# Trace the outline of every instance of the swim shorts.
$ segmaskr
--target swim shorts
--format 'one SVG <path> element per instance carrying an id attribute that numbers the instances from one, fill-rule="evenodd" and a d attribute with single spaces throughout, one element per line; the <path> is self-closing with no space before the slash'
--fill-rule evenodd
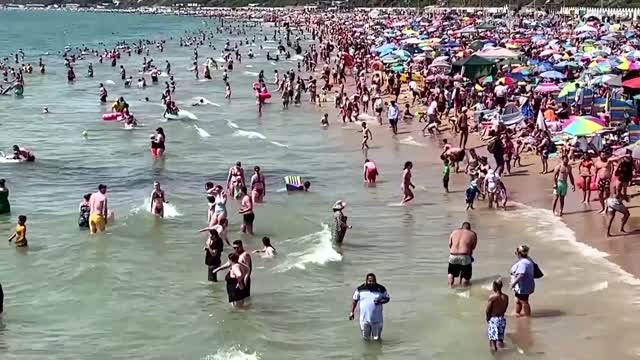
<path id="1" fill-rule="evenodd" d="M 568 191 L 568 185 L 566 180 L 558 180 L 558 181 L 554 190 L 554 195 L 560 196 L 562 197 L 566 196 L 566 195 Z"/>
<path id="2" fill-rule="evenodd" d="M 607 208 L 608 211 L 613 212 L 617 211 L 623 213 L 628 210 L 627 209 L 621 201 L 615 198 L 610 198 L 606 200 Z"/>
<path id="3" fill-rule="evenodd" d="M 368 181 L 373 181 L 374 183 L 378 174 L 378 173 L 376 168 L 368 168 L 366 173 L 366 177 Z"/>
<path id="4" fill-rule="evenodd" d="M 465 280 L 471 280 L 472 276 L 472 264 L 473 260 L 470 255 L 449 255 L 448 274 L 453 276 L 455 278 L 460 277 Z"/>
<path id="5" fill-rule="evenodd" d="M 90 231 L 91 233 L 95 233 L 99 231 L 101 232 L 105 230 L 106 225 L 105 218 L 100 214 L 94 214 L 96 213 L 89 215 L 89 225 Z"/>
<path id="6" fill-rule="evenodd" d="M 610 189 L 610 179 L 606 178 L 602 179 L 599 179 L 598 182 L 598 189 L 600 192 L 604 192 Z"/>
<path id="7" fill-rule="evenodd" d="M 380 340 L 383 327 L 383 323 L 381 322 L 373 323 L 364 321 L 360 323 L 362 338 L 365 340 Z"/>
<path id="8" fill-rule="evenodd" d="M 253 213 L 249 213 L 247 214 L 243 214 L 243 220 L 246 225 L 252 225 L 255 218 L 255 214 Z"/>
<path id="9" fill-rule="evenodd" d="M 506 320 L 504 316 L 495 316 L 490 318 L 487 324 L 487 328 L 488 338 L 489 341 L 503 341 L 505 333 L 506 327 Z"/>
<path id="10" fill-rule="evenodd" d="M 530 294 L 521 294 L 516 292 L 515 295 L 516 298 L 521 301 L 528 302 L 528 301 Z"/>

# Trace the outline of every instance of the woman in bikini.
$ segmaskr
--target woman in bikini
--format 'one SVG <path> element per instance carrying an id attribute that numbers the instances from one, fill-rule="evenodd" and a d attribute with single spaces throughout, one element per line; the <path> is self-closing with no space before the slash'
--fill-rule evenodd
<path id="1" fill-rule="evenodd" d="M 241 186 L 245 186 L 245 178 L 244 171 L 239 160 L 234 166 L 229 169 L 228 177 L 227 182 L 227 188 L 229 193 L 235 198 L 239 198 L 239 190 Z"/>
<path id="2" fill-rule="evenodd" d="M 159 182 L 155 181 L 153 190 L 151 194 L 151 202 L 150 206 L 151 206 L 150 210 L 153 215 L 163 218 L 164 216 L 164 204 L 166 201 L 164 192 L 161 188 Z"/>
<path id="3" fill-rule="evenodd" d="M 592 172 L 591 168 L 593 167 L 593 162 L 589 154 L 585 153 L 579 165 L 579 172 L 583 182 L 582 191 L 583 189 L 583 203 L 589 204 L 591 195 L 591 186 Z"/>
<path id="4" fill-rule="evenodd" d="M 266 185 L 264 180 L 264 176 L 261 172 L 260 166 L 254 166 L 254 173 L 251 178 L 251 195 L 253 203 L 259 203 L 263 202 L 264 197 L 266 194 Z"/>
<path id="5" fill-rule="evenodd" d="M 164 155 L 165 149 L 165 141 L 166 137 L 162 127 L 156 128 L 156 134 L 151 135 L 151 152 L 154 158 L 161 157 Z"/>

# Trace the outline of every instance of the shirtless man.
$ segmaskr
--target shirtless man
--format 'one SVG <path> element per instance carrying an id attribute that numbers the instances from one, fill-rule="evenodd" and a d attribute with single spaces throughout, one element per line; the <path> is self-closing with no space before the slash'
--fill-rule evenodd
<path id="1" fill-rule="evenodd" d="M 401 204 L 405 204 L 413 199 L 414 195 L 411 189 L 415 187 L 411 180 L 412 175 L 411 173 L 412 165 L 412 161 L 406 161 L 404 167 L 402 175 L 401 182 L 401 189 L 403 193 L 403 199 Z"/>
<path id="2" fill-rule="evenodd" d="M 623 233 L 627 233 L 624 228 L 630 216 L 630 212 L 629 211 L 622 201 L 623 197 L 621 193 L 616 192 L 611 197 L 606 200 L 607 212 L 609 219 L 607 231 L 607 236 L 611 237 L 611 227 L 617 212 L 621 213 L 623 217 L 621 223 L 620 231 Z"/>
<path id="3" fill-rule="evenodd" d="M 243 168 L 240 161 L 237 161 L 235 165 L 229 169 L 228 175 L 227 184 L 228 193 L 236 199 L 240 197 L 239 190 L 241 186 L 245 186 L 245 177 Z"/>
<path id="4" fill-rule="evenodd" d="M 368 159 L 365 159 L 363 170 L 363 177 L 365 182 L 369 184 L 375 184 L 378 173 L 376 164 L 372 161 Z"/>
<path id="5" fill-rule="evenodd" d="M 554 197 L 552 209 L 553 213 L 556 214 L 556 206 L 559 199 L 560 203 L 560 210 L 558 216 L 563 216 L 564 203 L 568 188 L 567 177 L 570 181 L 572 186 L 572 191 L 575 191 L 575 184 L 571 166 L 567 155 L 563 155 L 562 158 L 562 162 L 555 167 L 554 172 Z"/>
<path id="6" fill-rule="evenodd" d="M 504 349 L 504 338 L 506 327 L 506 321 L 505 314 L 509 304 L 509 297 L 502 292 L 503 283 L 499 278 L 492 283 L 493 293 L 489 297 L 486 309 L 487 332 L 489 341 L 490 349 L 493 351 L 498 351 L 498 346 Z"/>
<path id="7" fill-rule="evenodd" d="M 250 255 L 243 247 L 243 242 L 240 240 L 235 240 L 233 243 L 233 248 L 235 253 L 239 256 L 238 263 L 248 268 L 248 273 L 245 278 L 244 291 L 246 291 L 247 297 L 250 297 L 250 288 L 251 284 L 250 280 L 250 276 L 252 272 L 252 260 Z M 227 263 L 212 271 L 217 272 L 229 268 L 231 265 L 229 261 L 225 262 Z"/>
<path id="8" fill-rule="evenodd" d="M 243 223 L 241 226 L 241 232 L 253 235 L 253 223 L 255 219 L 255 215 L 253 212 L 253 202 L 251 198 L 247 193 L 247 189 L 243 184 L 240 188 L 241 199 L 241 203 L 239 211 L 240 214 L 243 215 Z"/>
<path id="9" fill-rule="evenodd" d="M 601 206 L 600 213 L 605 214 L 607 208 L 605 203 L 605 199 L 610 197 L 610 187 L 612 170 L 613 166 L 611 160 L 605 152 L 601 152 L 599 157 L 595 160 L 594 164 L 596 171 L 596 175 L 598 179 L 598 187 L 599 201 Z"/>
<path id="10" fill-rule="evenodd" d="M 150 206 L 151 206 L 150 210 L 153 215 L 160 217 L 164 217 L 164 203 L 166 203 L 165 192 L 161 189 L 159 181 L 155 181 L 153 185 L 153 190 L 151 194 L 151 202 Z"/>
<path id="11" fill-rule="evenodd" d="M 454 165 L 455 172 L 458 173 L 459 171 L 459 162 L 463 161 L 465 156 L 465 151 L 463 148 L 455 147 L 448 143 L 447 139 L 443 139 L 444 146 L 441 155 L 448 159 L 450 163 Z"/>
<path id="12" fill-rule="evenodd" d="M 107 186 L 101 183 L 98 187 L 98 191 L 92 194 L 89 201 L 89 208 L 90 212 L 89 221 L 89 226 L 91 234 L 105 231 L 108 215 L 108 210 L 106 193 L 107 191 Z"/>
<path id="13" fill-rule="evenodd" d="M 472 275 L 472 264 L 474 260 L 472 256 L 477 244 L 477 236 L 475 232 L 471 230 L 471 224 L 465 221 L 460 228 L 453 231 L 449 238 L 449 246 L 448 281 L 449 288 L 453 288 L 456 277 L 460 277 L 459 283 L 464 286 L 469 286 Z"/>
<path id="14" fill-rule="evenodd" d="M 363 137 L 361 150 L 364 152 L 369 149 L 368 142 L 369 140 L 373 140 L 372 132 L 367 128 L 367 124 L 363 120 L 362 124 L 361 122 Z"/>
<path id="15" fill-rule="evenodd" d="M 463 106 L 462 111 L 457 120 L 457 128 L 459 129 L 460 133 L 460 140 L 459 147 L 463 149 L 465 149 L 468 138 L 468 131 L 469 133 L 468 125 L 468 121 L 467 108 Z"/>

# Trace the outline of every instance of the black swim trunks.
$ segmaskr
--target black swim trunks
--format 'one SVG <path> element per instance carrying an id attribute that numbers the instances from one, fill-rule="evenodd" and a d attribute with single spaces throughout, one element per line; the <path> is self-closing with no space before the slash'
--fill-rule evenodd
<path id="1" fill-rule="evenodd" d="M 245 224 L 249 225 L 253 224 L 253 222 L 255 218 L 255 214 L 254 213 L 250 213 L 248 214 L 244 214 L 243 216 L 243 220 Z"/>
<path id="2" fill-rule="evenodd" d="M 469 281 L 472 277 L 472 264 L 466 265 L 457 264 L 453 264 L 449 263 L 448 266 L 448 274 L 453 276 L 455 278 L 460 277 L 465 280 Z"/>

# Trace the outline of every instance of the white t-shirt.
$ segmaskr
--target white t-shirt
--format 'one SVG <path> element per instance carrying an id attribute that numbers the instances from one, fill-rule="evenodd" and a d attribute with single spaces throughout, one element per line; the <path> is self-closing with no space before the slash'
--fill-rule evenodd
<path id="1" fill-rule="evenodd" d="M 506 95 L 507 89 L 506 87 L 502 85 L 497 85 L 499 86 L 496 86 L 494 91 L 496 96 L 499 97 L 503 97 Z"/>
<path id="2" fill-rule="evenodd" d="M 408 85 L 411 90 L 414 91 L 417 89 L 417 85 L 415 81 L 414 82 L 413 80 L 409 82 L 409 85 Z"/>
<path id="3" fill-rule="evenodd" d="M 433 100 L 430 104 L 427 110 L 427 114 L 430 115 L 435 115 L 437 110 L 437 101 Z"/>

